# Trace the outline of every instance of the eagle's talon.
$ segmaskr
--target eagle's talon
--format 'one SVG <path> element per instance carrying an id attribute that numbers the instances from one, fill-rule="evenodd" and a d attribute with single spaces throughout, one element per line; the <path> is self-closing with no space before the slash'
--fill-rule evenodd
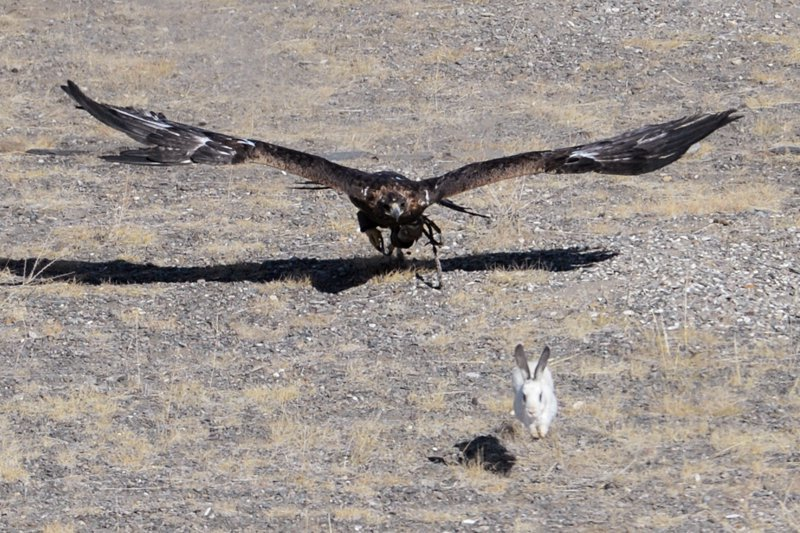
<path id="1" fill-rule="evenodd" d="M 422 232 L 428 239 L 428 243 L 434 248 L 434 254 L 436 254 L 437 247 L 442 245 L 442 234 L 440 228 L 432 220 L 425 216 L 421 217 L 423 221 Z"/>
<path id="2" fill-rule="evenodd" d="M 376 228 L 371 228 L 364 231 L 367 235 L 374 248 L 384 256 L 391 256 L 395 249 L 394 245 L 390 243 L 386 246 L 380 229 Z"/>
<path id="3" fill-rule="evenodd" d="M 391 255 L 392 252 L 391 248 L 387 253 L 384 243 L 383 237 L 381 231 L 377 228 L 372 228 L 364 230 L 364 231 L 373 247 L 383 255 Z"/>

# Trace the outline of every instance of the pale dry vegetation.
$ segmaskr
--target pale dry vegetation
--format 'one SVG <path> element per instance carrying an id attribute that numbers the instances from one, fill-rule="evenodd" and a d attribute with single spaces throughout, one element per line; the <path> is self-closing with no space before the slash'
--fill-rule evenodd
<path id="1" fill-rule="evenodd" d="M 1 124 L 3 268 L 0 278 L 0 496 L 9 511 L 0 514 L 0 529 L 59 531 L 112 529 L 489 530 L 526 531 L 542 529 L 792 530 L 800 525 L 798 329 L 796 154 L 771 155 L 773 144 L 796 145 L 798 39 L 784 10 L 701 2 L 721 11 L 689 16 L 684 6 L 636 15 L 630 6 L 540 6 L 537 16 L 499 2 L 304 5 L 286 1 L 262 3 L 200 2 L 190 18 L 177 3 L 156 11 L 144 4 L 14 5 L 0 16 Z M 230 167 L 129 168 L 95 158 L 134 143 L 73 109 L 57 86 L 71 77 L 102 101 L 167 112 L 168 117 L 319 153 L 362 152 L 341 164 L 428 177 L 470 162 L 515 152 L 576 144 L 701 109 L 744 108 L 745 119 L 709 138 L 679 163 L 646 177 L 546 176 L 506 182 L 460 196 L 458 202 L 493 217 L 488 221 L 437 208 L 429 213 L 444 230 L 445 291 L 430 291 L 415 279 L 433 275 L 430 246 L 412 248 L 406 268 L 377 256 L 357 229 L 353 205 L 335 193 L 290 190 L 296 179 L 271 169 Z M 454 442 L 514 425 L 510 379 L 513 346 L 521 341 L 534 352 L 549 344 L 561 411 L 547 440 L 533 441 L 518 430 L 501 436 L 519 461 L 507 478 L 475 466 L 433 465 L 426 456 L 449 454 Z M 491 262 L 491 254 L 566 250 L 581 247 L 619 252 L 614 258 L 574 264 Z M 29 148 L 80 150 L 75 156 L 28 156 Z M 74 261 L 54 278 L 48 260 Z"/>

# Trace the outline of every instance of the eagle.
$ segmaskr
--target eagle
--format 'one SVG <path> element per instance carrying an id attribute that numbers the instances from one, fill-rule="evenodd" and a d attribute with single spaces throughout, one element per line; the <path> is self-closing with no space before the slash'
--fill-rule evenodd
<path id="1" fill-rule="evenodd" d="M 690 147 L 716 130 L 740 118 L 735 109 L 714 113 L 697 114 L 658 124 L 647 125 L 603 140 L 570 147 L 528 152 L 472 163 L 431 178 L 414 180 L 393 171 L 370 172 L 338 164 L 323 157 L 259 140 L 233 136 L 170 120 L 163 113 L 101 103 L 89 98 L 72 80 L 60 87 L 75 101 L 77 108 L 82 109 L 104 124 L 122 132 L 145 146 L 102 157 L 110 161 L 131 164 L 163 166 L 170 165 L 260 163 L 282 170 L 306 180 L 304 188 L 330 188 L 346 195 L 356 207 L 359 227 L 377 251 L 389 257 L 396 249 L 399 255 L 423 236 L 432 247 L 440 289 L 442 272 L 437 250 L 442 243 L 441 230 L 424 212 L 435 204 L 467 214 L 484 216 L 454 202 L 450 198 L 466 191 L 508 179 L 544 173 L 564 174 L 593 172 L 617 175 L 637 175 L 657 170 L 679 159 Z M 384 240 L 383 229 L 388 230 L 388 242 Z"/>

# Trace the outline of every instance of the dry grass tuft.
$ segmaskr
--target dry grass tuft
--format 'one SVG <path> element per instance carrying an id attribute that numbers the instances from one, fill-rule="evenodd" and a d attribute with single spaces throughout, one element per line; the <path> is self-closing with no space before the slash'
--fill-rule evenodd
<path id="1" fill-rule="evenodd" d="M 281 450 L 285 453 L 305 459 L 312 446 L 319 447 L 324 447 L 334 441 L 338 444 L 338 435 L 328 434 L 325 428 L 317 424 L 313 424 L 291 413 L 282 413 L 275 417 L 271 417 L 269 426 L 270 430 L 269 441 L 261 444 L 275 450 Z"/>
<path id="2" fill-rule="evenodd" d="M 416 269 L 412 268 L 391 268 L 371 278 L 369 282 L 370 284 L 379 285 L 384 285 L 395 284 L 400 285 L 414 283 L 415 277 L 417 273 Z M 433 274 L 429 272 L 419 272 L 424 276 Z"/>
<path id="3" fill-rule="evenodd" d="M 679 187 L 650 186 L 641 182 L 636 186 L 642 189 L 642 196 L 630 204 L 613 206 L 609 210 L 615 217 L 626 218 L 643 214 L 674 217 L 684 215 L 704 215 L 722 213 L 736 213 L 756 208 L 767 210 L 778 210 L 786 197 L 785 191 L 778 186 L 768 183 L 736 183 L 725 186 L 720 190 L 718 186 L 701 183 L 681 183 Z"/>
<path id="4" fill-rule="evenodd" d="M 42 529 L 42 533 L 74 533 L 76 530 L 76 526 L 72 524 L 66 524 L 60 521 L 56 521 L 45 524 Z"/>
<path id="5" fill-rule="evenodd" d="M 132 99 L 127 105 L 135 105 L 148 108 L 151 102 L 145 101 L 143 94 L 159 84 L 163 80 L 176 72 L 177 64 L 174 60 L 162 57 L 154 57 L 150 58 L 127 54 L 123 55 L 105 52 L 89 51 L 82 58 L 89 66 L 89 70 L 107 73 L 106 79 L 113 80 L 113 87 L 126 87 L 128 96 Z M 92 82 L 94 80 L 87 80 L 87 83 Z"/>
<path id="6" fill-rule="evenodd" d="M 408 397 L 408 401 L 424 413 L 438 412 L 446 409 L 447 405 L 446 401 L 449 383 L 447 380 L 440 379 L 434 381 L 433 386 L 428 385 L 429 390 L 418 392 L 411 392 Z"/>
<path id="7" fill-rule="evenodd" d="M 110 423 L 112 417 L 116 414 L 119 407 L 114 398 L 105 393 L 87 388 L 80 388 L 67 395 L 54 394 L 50 395 L 40 395 L 35 399 L 20 398 L 11 404 L 6 404 L 6 408 L 11 408 L 20 415 L 33 419 L 45 418 L 57 422 L 71 422 L 83 419 L 87 414 L 91 414 L 91 422 L 94 426 L 107 427 Z"/>
<path id="8" fill-rule="evenodd" d="M 741 402 L 737 401 L 738 396 L 730 391 L 727 386 L 723 387 L 709 387 L 701 393 L 696 393 L 692 390 L 687 390 L 666 396 L 662 398 L 661 411 L 668 416 L 682 418 L 701 416 L 706 415 L 710 416 L 723 417 L 739 415 L 745 410 Z"/>
<path id="9" fill-rule="evenodd" d="M 158 452 L 158 446 L 147 437 L 127 428 L 117 428 L 106 449 L 100 452 L 110 464 L 129 470 L 146 470 L 152 468 L 153 458 Z"/>
<path id="10" fill-rule="evenodd" d="M 621 44 L 626 47 L 636 48 L 664 54 L 673 52 L 678 49 L 696 42 L 701 42 L 709 40 L 709 37 L 697 34 L 691 34 L 683 33 L 670 38 L 659 38 L 637 37 L 624 39 Z"/>
<path id="11" fill-rule="evenodd" d="M 796 446 L 796 435 L 792 435 L 780 430 L 770 431 L 763 431 L 756 433 L 744 432 L 734 427 L 726 427 L 712 432 L 710 436 L 710 443 L 716 449 L 718 454 L 731 454 L 739 460 L 745 463 L 758 462 L 765 456 L 776 453 L 787 454 L 794 450 Z"/>
<path id="12" fill-rule="evenodd" d="M 797 101 L 796 93 L 791 88 L 787 88 L 766 93 L 760 93 L 754 96 L 749 96 L 744 98 L 744 102 L 748 108 L 755 110 L 766 110 L 785 106 L 796 105 Z"/>
<path id="13" fill-rule="evenodd" d="M 334 509 L 332 514 L 335 520 L 347 522 L 356 522 L 371 525 L 377 525 L 383 523 L 385 520 L 382 514 L 368 507 L 344 507 L 340 508 Z"/>
<path id="14" fill-rule="evenodd" d="M 20 442 L 5 434 L 8 430 L 4 429 L 2 439 L 0 442 L 0 479 L 4 483 L 10 484 L 20 482 L 27 483 L 30 479 L 30 474 L 27 470 L 24 465 L 28 452 Z"/>
<path id="15" fill-rule="evenodd" d="M 585 339 L 590 335 L 606 328 L 615 326 L 623 329 L 627 326 L 629 322 L 625 317 L 621 317 L 617 314 L 604 309 L 591 309 L 589 310 L 572 313 L 565 317 L 562 323 L 563 332 L 571 338 L 580 339 Z"/>
<path id="16" fill-rule="evenodd" d="M 352 425 L 350 429 L 349 456 L 349 464 L 356 467 L 368 464 L 372 459 L 378 455 L 378 450 L 382 444 L 381 439 L 381 423 L 376 419 L 362 420 Z"/>
<path id="17" fill-rule="evenodd" d="M 127 224 L 123 226 L 117 226 L 110 229 L 108 233 L 108 243 L 124 248 L 130 248 L 145 247 L 154 244 L 157 239 L 156 233 L 149 229 L 142 226 L 135 226 Z"/>
<path id="18" fill-rule="evenodd" d="M 53 136 L 41 134 L 37 136 L 23 135 L 6 135 L 0 139 L 0 153 L 23 153 L 27 150 L 34 148 L 52 148 L 55 144 L 55 140 Z M 5 174 L 3 178 L 12 182 L 18 182 L 31 177 L 31 173 L 27 172 L 23 174 Z"/>
<path id="19" fill-rule="evenodd" d="M 256 386 L 250 387 L 242 391 L 242 396 L 252 402 L 265 412 L 269 412 L 276 408 L 280 408 L 300 397 L 301 393 L 297 385 L 290 384 L 283 386 Z"/>

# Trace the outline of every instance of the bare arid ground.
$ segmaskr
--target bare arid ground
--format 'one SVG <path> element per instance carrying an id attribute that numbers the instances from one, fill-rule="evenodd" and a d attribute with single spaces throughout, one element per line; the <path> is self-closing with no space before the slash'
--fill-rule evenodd
<path id="1" fill-rule="evenodd" d="M 57 531 L 138 530 L 481 531 L 594 530 L 798 530 L 800 526 L 800 89 L 800 9 L 796 2 L 384 2 L 131 2 L 7 0 L 0 11 L 0 236 L 0 529 Z M 493 218 L 487 221 L 435 207 L 427 211 L 444 231 L 444 291 L 431 290 L 414 276 L 433 277 L 430 247 L 419 245 L 403 266 L 377 256 L 357 227 L 354 206 L 336 192 L 294 190 L 295 178 L 261 166 L 141 168 L 108 163 L 98 157 L 135 144 L 73 106 L 58 86 L 71 78 L 100 101 L 161 111 L 172 119 L 311 151 L 366 170 L 392 169 L 421 179 L 470 162 L 522 151 L 575 144 L 692 113 L 739 107 L 745 118 L 711 136 L 679 162 L 646 176 L 537 176 L 503 182 L 455 198 Z M 561 408 L 551 434 L 538 442 L 522 434 L 510 414 L 512 353 L 520 341 L 535 355 L 547 344 Z M 518 460 L 508 476 L 430 462 L 427 456 L 449 454 L 454 443 L 481 434 L 498 434 Z"/>

